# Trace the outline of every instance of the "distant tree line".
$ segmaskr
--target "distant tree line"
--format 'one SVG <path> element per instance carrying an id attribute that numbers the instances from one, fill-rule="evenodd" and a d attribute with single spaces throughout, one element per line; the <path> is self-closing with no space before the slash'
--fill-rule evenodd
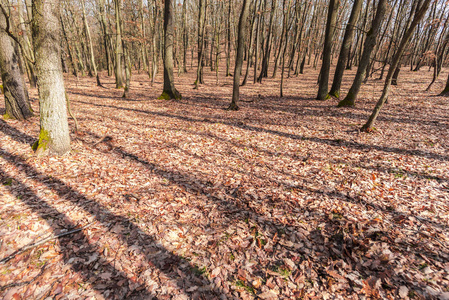
<path id="1" fill-rule="evenodd" d="M 305 65 L 320 69 L 316 100 L 323 100 L 344 95 L 337 106 L 354 106 L 365 81 L 372 76 L 385 81 L 383 92 L 363 130 L 370 131 L 378 113 L 388 98 L 390 86 L 398 83 L 400 70 L 407 67 L 414 72 L 426 67 L 433 69 L 433 80 L 429 82 L 428 91 L 439 75 L 443 67 L 448 65 L 449 41 L 449 5 L 447 0 L 237 0 L 50 0 L 0 0 L 0 65 L 7 117 L 21 120 L 33 116 L 24 77 L 28 78 L 31 88 L 39 86 L 41 133 L 35 147 L 39 152 L 62 154 L 71 149 L 66 112 L 68 100 L 65 93 L 62 72 L 71 73 L 75 76 L 91 76 L 96 78 L 97 85 L 102 86 L 100 72 L 107 69 L 107 75 L 115 78 L 116 88 L 124 90 L 123 97 L 128 97 L 133 72 L 145 72 L 151 85 L 160 70 L 164 73 L 164 84 L 159 99 L 181 99 L 181 92 L 176 89 L 174 75 L 190 72 L 196 75 L 192 85 L 197 89 L 204 84 L 219 84 L 221 74 L 234 77 L 234 86 L 230 110 L 239 110 L 239 88 L 249 83 L 260 84 L 267 78 L 280 77 L 280 95 L 283 96 L 284 79 L 305 73 Z M 349 91 L 341 91 L 341 85 L 345 69 L 358 68 Z M 215 82 L 205 82 L 203 72 L 208 67 L 215 75 Z M 449 95 L 449 77 L 442 95 Z M 337 64 L 335 72 L 330 75 L 330 69 L 333 62 Z"/>

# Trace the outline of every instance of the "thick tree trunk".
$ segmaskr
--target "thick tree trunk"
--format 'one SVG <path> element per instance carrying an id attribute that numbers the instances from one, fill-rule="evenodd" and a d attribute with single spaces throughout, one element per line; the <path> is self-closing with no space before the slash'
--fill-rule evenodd
<path id="1" fill-rule="evenodd" d="M 240 79 L 242 71 L 243 60 L 244 54 L 244 47 L 245 39 L 244 37 L 246 29 L 246 25 L 248 17 L 250 0 L 243 0 L 243 5 L 239 21 L 238 30 L 238 38 L 236 59 L 235 64 L 233 88 L 233 94 L 231 103 L 228 110 L 237 110 L 239 109 L 238 105 L 239 97 Z"/>
<path id="2" fill-rule="evenodd" d="M 5 102 L 6 113 L 4 117 L 13 119 L 22 120 L 29 118 L 33 115 L 29 101 L 26 85 L 19 67 L 19 55 L 17 47 L 14 47 L 14 42 L 9 35 L 5 32 L 6 26 L 6 17 L 1 10 L 0 13 L 0 70 L 3 86 L 3 90 Z"/>
<path id="3" fill-rule="evenodd" d="M 330 0 L 328 10 L 328 15 L 327 19 L 325 37 L 323 55 L 322 64 L 320 73 L 319 86 L 318 93 L 316 99 L 319 100 L 326 100 L 330 98 L 328 94 L 328 86 L 330 67 L 331 62 L 332 42 L 333 38 L 334 28 L 336 24 L 338 7 L 339 5 L 339 0 Z"/>
<path id="4" fill-rule="evenodd" d="M 376 43 L 376 39 L 382 24 L 386 10 L 387 0 L 379 0 L 378 7 L 377 5 L 376 15 L 373 21 L 372 26 L 370 30 L 367 34 L 362 55 L 360 62 L 358 66 L 356 75 L 352 85 L 348 93 L 344 99 L 338 103 L 338 107 L 349 106 L 355 106 L 355 99 L 356 99 L 365 76 L 365 74 L 367 67 L 370 62 L 372 52 Z"/>
<path id="5" fill-rule="evenodd" d="M 384 87 L 382 94 L 366 124 L 362 126 L 361 130 L 366 132 L 371 131 L 375 121 L 383 105 L 388 98 L 392 79 L 395 72 L 398 66 L 399 66 L 400 60 L 409 41 L 416 27 L 421 20 L 424 16 L 432 0 L 423 0 L 421 7 L 417 7 L 417 9 L 414 15 L 412 22 L 403 36 L 398 49 L 393 59 L 388 73 L 386 79 Z"/>
<path id="6" fill-rule="evenodd" d="M 349 20 L 347 24 L 343 41 L 340 52 L 339 57 L 334 75 L 333 83 L 331 89 L 329 93 L 332 96 L 339 98 L 341 85 L 346 64 L 353 40 L 355 31 L 355 27 L 361 11 L 363 0 L 355 0 L 353 6 Z"/>
<path id="7" fill-rule="evenodd" d="M 164 84 L 163 91 L 159 99 L 163 99 L 167 100 L 172 99 L 179 100 L 182 98 L 180 93 L 176 89 L 174 85 L 174 81 L 173 68 L 174 68 L 173 55 L 174 29 L 173 24 L 173 0 L 165 0 L 164 13 Z"/>
<path id="8" fill-rule="evenodd" d="M 70 141 L 64 83 L 60 58 L 60 26 L 59 22 L 60 4 L 59 0 L 35 0 L 33 3 L 33 15 L 32 28 L 36 62 L 36 68 L 40 107 L 40 133 L 38 142 L 33 147 L 38 155 L 48 154 L 54 154 L 61 155 L 70 151 Z"/>

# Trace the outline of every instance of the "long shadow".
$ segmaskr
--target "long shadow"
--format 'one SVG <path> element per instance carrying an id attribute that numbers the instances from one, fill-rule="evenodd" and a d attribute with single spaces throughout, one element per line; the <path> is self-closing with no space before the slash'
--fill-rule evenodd
<path id="1" fill-rule="evenodd" d="M 442 177 L 424 173 L 413 171 L 377 166 L 367 166 L 361 162 L 355 163 L 350 162 L 340 159 L 335 159 L 331 161 L 331 163 L 349 165 L 355 168 L 362 168 L 362 169 L 375 171 L 386 174 L 394 174 L 400 176 L 407 176 L 430 180 L 435 180 L 438 182 L 449 182 L 449 178 Z M 222 137 L 215 135 L 210 132 L 202 132 L 194 131 L 182 128 L 173 128 L 165 127 L 164 130 L 167 130 L 179 132 L 183 132 L 212 139 L 241 149 L 252 148 L 259 152 L 266 154 L 266 155 L 274 157 L 280 154 L 263 148 L 256 145 L 248 144 L 237 142 L 231 139 Z M 132 126 L 137 126 L 140 124 L 133 123 L 123 119 L 112 116 L 105 116 L 108 118 L 118 122 L 116 124 L 126 123 Z M 302 157 L 295 154 L 288 154 L 282 153 L 281 156 L 288 157 L 294 160 L 307 160 L 307 157 Z M 174 148 L 184 151 L 178 145 L 170 145 Z M 278 169 L 277 171 L 287 176 L 292 176 Z M 99 138 L 91 132 L 86 131 L 90 136 Z M 196 158 L 204 160 L 203 157 L 196 156 L 191 153 L 187 155 L 194 155 Z M 160 127 L 146 126 L 148 128 L 161 129 Z M 86 120 L 94 120 L 94 118 L 89 117 L 85 117 Z M 129 130 L 129 127 L 121 129 L 125 130 Z M 165 143 L 164 147 L 170 146 Z"/>
<path id="2" fill-rule="evenodd" d="M 30 144 L 30 145 L 34 143 L 36 139 L 30 136 L 23 133 L 15 128 L 11 126 L 6 122 L 4 120 L 0 119 L 0 130 L 18 142 L 25 144 Z"/>
<path id="3" fill-rule="evenodd" d="M 147 168 L 153 173 L 166 179 L 173 184 L 182 187 L 186 190 L 206 197 L 209 202 L 217 204 L 219 209 L 225 216 L 229 216 L 228 220 L 231 221 L 243 216 L 251 220 L 258 225 L 263 217 L 263 225 L 260 224 L 271 237 L 277 236 L 278 231 L 286 228 L 286 224 L 275 218 L 267 219 L 261 211 L 259 213 L 258 202 L 244 199 L 241 191 L 226 190 L 226 199 L 224 200 L 213 196 L 211 192 L 212 184 L 199 178 L 181 171 L 177 171 L 167 170 L 156 164 L 147 161 L 132 153 L 128 152 L 121 148 L 117 147 L 113 149 L 113 153 L 132 160 Z M 90 201 L 80 194 L 74 195 L 76 192 L 65 186 L 60 180 L 52 178 L 36 171 L 28 165 L 23 172 L 29 176 L 43 178 L 43 183 L 53 190 L 61 197 L 67 199 L 73 203 L 82 207 L 82 204 L 72 199 L 78 197 L 83 202 Z M 102 222 L 106 219 L 115 219 L 122 223 L 126 222 L 131 231 L 137 227 L 131 223 L 126 218 L 114 215 L 101 205 L 95 210 L 90 207 L 84 208 L 94 216 L 97 221 Z M 315 247 L 320 246 L 324 246 L 328 248 L 332 248 L 332 243 L 326 243 L 325 239 L 317 240 L 315 238 L 318 232 L 312 232 L 309 241 L 303 241 L 310 244 L 310 239 Z M 23 160 L 16 156 L 9 156 L 4 158 L 14 164 L 26 165 Z M 349 198 L 348 202 L 363 204 L 377 208 L 362 199 L 353 199 Z M 301 248 L 294 250 L 306 257 L 311 254 Z M 298 207 L 301 211 L 314 213 L 315 209 L 306 207 Z M 369 269 L 361 269 L 362 273 L 370 274 L 380 272 L 377 270 L 373 270 Z M 297 207 L 297 203 L 282 203 L 282 205 L 290 208 Z M 333 257 L 327 249 L 322 255 L 329 258 Z M 331 193 L 330 196 L 346 198 L 348 196 Z M 178 276 L 169 272 L 169 276 L 179 282 Z M 427 254 L 420 249 L 420 252 L 433 257 L 436 255 L 431 252 Z M 12 155 L 4 151 L 0 151 L 1 155 Z M 138 246 L 143 247 L 148 244 L 140 242 Z M 155 265 L 159 268 L 164 271 L 164 266 Z M 283 249 L 289 247 L 284 245 L 278 245 Z M 152 240 L 150 236 L 146 236 L 146 240 Z M 359 250 L 363 252 L 365 248 L 361 247 Z M 410 252 L 404 248 L 400 251 Z M 297 187 L 305 190 L 308 187 Z M 349 254 L 346 259 L 351 260 Z M 414 285 L 406 280 L 410 286 Z M 336 241 L 330 241 L 335 244 Z"/>
<path id="4" fill-rule="evenodd" d="M 247 125 L 240 122 L 227 122 L 222 120 L 220 123 L 238 128 L 255 132 L 260 132 L 288 138 L 295 140 L 305 140 L 327 145 L 340 147 L 341 145 L 349 148 L 367 150 L 374 150 L 405 155 L 419 156 L 420 157 L 436 159 L 443 161 L 449 161 L 449 156 L 441 155 L 420 150 L 411 150 L 399 148 L 364 144 L 351 141 L 346 141 L 339 139 L 332 139 L 309 137 L 268 129 Z M 91 103 L 83 101 L 77 101 L 75 102 L 101 107 L 107 107 L 121 110 L 130 111 L 159 116 L 177 119 L 189 122 L 196 122 L 213 124 L 217 123 L 210 120 L 206 117 L 201 119 L 195 119 L 191 117 L 177 115 L 161 112 L 122 107 L 113 105 L 99 104 Z"/>
<path id="5" fill-rule="evenodd" d="M 275 112 L 283 112 L 297 115 L 312 116 L 320 116 L 343 117 L 355 120 L 366 121 L 369 113 L 371 113 L 371 110 L 365 108 L 355 107 L 351 107 L 350 111 L 335 107 L 335 105 L 324 107 L 319 105 L 309 104 L 315 100 L 309 97 L 297 97 L 291 96 L 280 98 L 279 101 L 273 101 L 265 102 L 262 98 L 259 102 L 257 96 L 252 96 L 251 98 L 256 101 L 250 103 L 252 108 L 258 110 L 271 110 Z M 436 116 L 438 119 L 431 121 L 425 119 L 411 118 L 399 118 L 385 112 L 377 118 L 381 121 L 396 123 L 400 124 L 402 123 L 433 126 L 440 126 L 446 122 L 446 118 L 443 116 Z M 203 107 L 212 103 L 210 101 L 195 98 L 195 101 L 189 101 L 187 105 L 194 106 L 198 106 Z M 283 101 L 301 101 L 301 105 L 296 106 L 291 104 L 291 102 L 287 104 L 282 104 Z M 353 112 L 355 111 L 360 111 L 367 114 L 358 114 Z M 217 104 L 216 106 L 221 106 L 221 104 Z M 310 108 L 316 108 L 315 110 Z"/>
<path id="6" fill-rule="evenodd" d="M 62 258 L 65 264 L 70 266 L 72 271 L 79 274 L 84 282 L 90 283 L 97 292 L 103 293 L 106 290 L 95 288 L 101 284 L 105 285 L 114 290 L 114 294 L 120 299 L 133 296 L 131 291 L 126 288 L 119 288 L 119 282 L 125 282 L 128 287 L 132 284 L 131 276 L 123 272 L 116 269 L 111 263 L 107 262 L 102 253 L 96 250 L 96 246 L 90 242 L 86 235 L 81 231 L 73 237 L 63 237 L 57 238 L 62 249 Z M 60 212 L 34 193 L 29 187 L 14 177 L 14 184 L 6 186 L 9 192 L 45 220 L 52 229 L 53 232 L 63 229 L 69 230 L 75 228 L 76 224 L 71 221 L 66 215 Z M 13 178 L 13 177 L 0 168 L 0 181 L 4 183 L 4 180 Z M 96 272 L 113 274 L 113 279 L 105 280 L 98 276 Z M 147 290 L 138 296 L 156 296 Z M 2 157 L 8 159 L 10 154 L 0 149 Z M 94 271 L 93 269 L 97 261 L 101 261 L 101 267 Z M 95 253 L 99 259 L 91 262 L 90 258 Z M 84 249 L 75 253 L 74 246 Z M 63 227 L 59 228 L 56 223 L 64 223 Z M 75 263 L 72 263 L 74 257 L 78 258 Z M 64 246 L 71 242 L 69 247 Z M 53 220 L 58 220 L 58 222 L 53 222 Z M 88 265 L 84 264 L 90 262 Z"/>
<path id="7" fill-rule="evenodd" d="M 319 189 L 314 189 L 303 185 L 294 187 L 295 188 L 317 194 L 324 194 L 335 197 L 335 196 L 341 200 L 355 204 L 359 203 L 385 213 L 390 214 L 401 214 L 403 213 L 393 211 L 389 208 L 382 207 L 376 204 L 371 203 L 357 197 L 357 199 L 336 191 L 330 192 L 324 192 Z M 157 170 L 156 174 L 157 174 L 165 178 L 167 177 L 171 177 L 170 172 L 157 168 L 155 164 L 151 164 L 135 155 L 130 153 L 125 152 L 121 148 L 117 148 L 110 144 L 110 148 L 117 152 L 122 156 L 131 158 L 135 161 L 151 169 L 152 171 Z M 7 134 L 14 133 L 11 137 L 17 141 L 23 143 L 34 140 L 33 138 L 25 134 L 10 126 L 5 121 L 4 125 L 0 123 L 0 130 Z M 415 176 L 419 178 L 435 180 L 439 182 L 443 182 L 448 181 L 448 179 L 435 176 L 426 175 L 415 172 L 404 171 L 407 175 Z M 244 149 L 245 145 L 212 135 L 210 133 L 204 134 L 196 132 L 194 134 L 202 135 L 228 143 Z M 424 218 L 420 218 L 425 221 L 438 227 L 445 228 L 446 226 Z M 276 155 L 275 153 L 268 150 L 260 149 L 256 149 L 272 156 Z M 100 139 L 101 137 L 89 131 L 84 132 L 96 139 Z M 373 170 L 387 173 L 391 173 L 391 170 L 385 169 L 379 169 L 372 167 Z M 274 179 L 275 183 L 281 186 L 286 185 L 285 183 Z M 276 171 L 288 176 L 291 175 L 277 169 Z M 335 163 L 343 163 L 347 164 L 347 162 L 337 160 Z M 372 169 L 365 166 L 354 165 L 363 168 Z M 186 177 L 183 174 L 176 174 L 176 176 Z M 198 159 L 204 160 L 204 158 L 197 156 Z M 211 185 L 206 181 L 205 186 Z M 310 186 L 314 185 L 313 183 L 309 182 Z M 184 129 L 176 129 L 179 130 L 188 131 Z M 195 189 L 195 193 L 199 191 Z M 203 193 L 208 194 L 208 191 Z M 292 158 L 297 159 L 297 157 L 293 157 Z M 197 181 L 195 178 L 193 182 Z"/>
<path id="8" fill-rule="evenodd" d="M 150 263 L 156 267 L 177 283 L 178 287 L 188 295 L 194 293 L 187 291 L 190 286 L 183 278 L 190 277 L 206 286 L 211 283 L 205 277 L 194 274 L 195 267 L 187 261 L 160 245 L 154 237 L 144 233 L 133 223 L 129 219 L 111 212 L 108 208 L 101 204 L 96 202 L 94 206 L 90 204 L 93 200 L 88 198 L 74 190 L 59 179 L 43 174 L 27 164 L 25 160 L 19 156 L 10 153 L 0 148 L 0 155 L 10 163 L 17 166 L 20 165 L 23 171 L 28 177 L 35 178 L 39 178 L 39 181 L 55 192 L 61 198 L 71 202 L 73 204 L 78 206 L 94 217 L 96 221 L 108 226 L 111 221 L 121 224 L 131 232 L 138 232 L 141 237 L 138 242 L 138 245 L 147 252 L 146 259 Z M 204 296 L 211 300 L 221 292 L 211 287 L 211 291 L 204 291 Z M 129 247 L 135 245 L 135 240 L 131 240 L 120 235 L 117 237 Z M 161 252 L 156 254 L 148 254 L 151 247 Z M 181 272 L 183 276 L 178 273 Z"/>

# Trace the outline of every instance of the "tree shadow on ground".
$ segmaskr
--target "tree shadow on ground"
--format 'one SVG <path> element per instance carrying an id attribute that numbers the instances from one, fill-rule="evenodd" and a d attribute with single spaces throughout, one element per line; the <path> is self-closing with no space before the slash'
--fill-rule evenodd
<path id="1" fill-rule="evenodd" d="M 222 292 L 214 289 L 206 278 L 195 274 L 195 267 L 186 260 L 161 246 L 154 237 L 144 233 L 129 219 L 113 213 L 103 205 L 88 198 L 82 194 L 74 190 L 57 178 L 43 174 L 32 167 L 21 157 L 0 149 L 0 155 L 7 161 L 13 165 L 20 166 L 26 177 L 36 178 L 59 196 L 89 213 L 95 221 L 107 227 L 112 223 L 116 223 L 125 227 L 136 239 L 129 238 L 124 235 L 117 235 L 121 242 L 131 247 L 138 241 L 138 245 L 146 255 L 146 265 L 152 265 L 157 268 L 177 284 L 178 288 L 188 295 L 196 294 L 187 291 L 191 286 L 199 283 L 203 286 L 211 286 L 210 290 L 203 293 L 204 297 L 211 300 Z M 63 220 L 63 228 L 74 228 L 75 224 L 68 219 L 64 214 L 59 212 L 44 200 L 34 194 L 32 190 L 19 180 L 14 179 L 18 188 L 24 191 L 24 195 L 16 191 L 15 186 L 8 187 L 13 196 L 20 197 L 21 201 L 47 221 L 54 231 L 62 228 L 53 227 L 54 222 L 49 222 L 49 214 L 52 219 Z M 117 289 L 114 293 L 122 297 L 139 299 L 152 295 L 150 290 L 143 288 L 131 291 L 126 287 L 120 287 L 119 282 L 125 280 L 129 286 L 133 284 L 132 275 L 117 271 L 111 264 L 105 263 L 103 271 L 109 271 L 116 277 L 107 281 L 109 287 L 111 284 Z M 95 283 L 93 287 L 105 281 L 93 271 L 84 271 L 80 274 L 86 282 Z M 86 252 L 79 258 L 87 262 L 92 254 L 88 249 L 95 253 L 94 247 L 81 232 L 79 242 L 86 246 L 87 242 Z M 69 262 L 72 253 L 64 253 L 64 262 L 72 267 L 73 271 L 78 272 L 78 266 Z M 1 180 L 12 177 L 3 170 L 0 170 Z M 59 244 L 63 245 L 68 240 L 61 237 Z M 24 134 L 22 139 L 30 139 Z M 103 257 L 102 253 L 97 253 L 98 257 Z M 36 203 L 41 208 L 36 210 Z M 103 292 L 102 288 L 99 292 Z"/>
<path id="2" fill-rule="evenodd" d="M 147 161 L 132 153 L 120 147 L 110 144 L 111 152 L 123 158 L 129 159 L 143 166 L 154 174 L 167 179 L 170 183 L 183 188 L 195 194 L 204 196 L 208 202 L 217 204 L 222 214 L 227 217 L 229 224 L 243 218 L 248 218 L 261 227 L 274 239 L 282 230 L 288 230 L 288 223 L 282 222 L 275 218 L 269 219 L 259 210 L 257 199 L 245 199 L 242 191 L 231 189 L 225 190 L 225 200 L 215 197 L 210 191 L 211 183 L 193 175 L 180 171 L 167 170 L 163 166 Z M 128 219 L 114 214 L 101 204 L 95 203 L 95 207 L 90 204 L 91 200 L 67 186 L 60 180 L 38 172 L 21 158 L 5 151 L 0 150 L 2 157 L 12 164 L 22 166 L 22 171 L 29 177 L 36 178 L 61 197 L 84 209 L 95 218 L 98 223 L 109 224 L 111 220 L 124 225 L 131 231 L 139 232 L 139 228 Z M 313 231 L 309 236 L 302 235 L 303 242 L 310 247 L 323 247 L 324 251 L 320 251 L 320 260 L 324 263 L 331 259 L 342 259 L 353 264 L 357 262 L 349 255 L 345 254 L 345 251 L 350 252 L 356 250 L 362 253 L 367 251 L 366 241 L 358 241 L 355 235 L 349 240 L 335 236 L 330 239 L 318 231 Z M 188 274 L 191 265 L 185 270 L 179 266 L 182 259 L 167 250 L 163 250 L 164 255 L 168 257 L 169 265 L 161 264 L 155 257 L 147 256 L 147 260 L 152 262 L 169 277 L 178 282 L 178 286 L 185 291 L 185 284 L 179 276 L 173 273 L 173 264 Z M 299 207 L 294 203 L 281 203 L 286 206 L 283 210 L 294 207 L 305 213 L 314 214 L 319 218 L 323 218 L 323 214 L 315 209 L 304 206 Z M 363 203 L 364 199 L 348 199 L 347 195 L 337 195 L 333 192 L 329 195 L 346 201 L 370 206 L 374 209 L 385 209 L 381 207 L 376 207 L 369 203 Z M 366 275 L 372 275 L 382 272 L 386 274 L 384 265 L 382 268 L 360 268 L 361 272 Z M 312 254 L 304 248 L 294 249 L 284 245 L 277 245 L 277 247 L 286 248 L 301 255 L 306 259 Z M 144 248 L 154 243 L 155 239 L 145 234 L 143 240 L 139 242 L 139 246 Z M 326 275 L 324 267 L 314 267 L 321 275 L 321 284 L 326 285 Z M 415 285 L 405 277 L 399 277 L 410 286 Z M 273 198 L 269 201 L 274 205 L 281 200 Z M 332 230 L 333 222 L 323 220 Z M 208 285 L 207 279 L 199 278 L 202 284 Z M 124 243 L 129 247 L 134 244 L 125 239 Z M 298 227 L 290 229 L 301 232 L 305 232 Z M 399 246 L 400 251 L 408 252 L 405 247 Z M 335 243 L 339 245 L 337 251 L 332 249 Z M 300 186 L 295 188 L 306 190 L 309 188 Z M 320 194 L 319 190 L 311 190 L 314 194 Z M 389 270 L 390 277 L 394 275 L 394 270 Z M 435 257 L 434 253 L 429 252 L 428 256 Z M 215 295 L 221 291 L 210 291 Z M 22 137 L 23 142 L 30 138 Z M 427 255 L 425 251 L 416 250 Z M 94 138 L 101 138 L 94 134 Z"/>
<path id="3" fill-rule="evenodd" d="M 313 137 L 308 137 L 300 135 L 288 133 L 276 130 L 262 128 L 245 124 L 239 121 L 235 122 L 232 122 L 221 120 L 220 123 L 238 128 L 255 132 L 261 132 L 288 138 L 295 140 L 305 140 L 336 147 L 344 146 L 349 148 L 363 150 L 375 150 L 389 153 L 393 153 L 405 155 L 409 155 L 435 159 L 443 161 L 449 161 L 449 156 L 442 155 L 430 152 L 419 150 L 411 150 L 393 147 L 382 146 L 365 144 L 352 141 L 347 141 L 340 139 L 333 139 Z M 142 113 L 152 115 L 172 118 L 190 122 L 199 122 L 213 124 L 217 122 L 212 121 L 207 118 L 196 119 L 188 116 L 184 116 L 162 112 L 123 107 L 114 105 L 100 104 L 92 103 L 81 101 L 76 101 L 76 102 L 99 107 L 107 107 L 122 110 Z"/>

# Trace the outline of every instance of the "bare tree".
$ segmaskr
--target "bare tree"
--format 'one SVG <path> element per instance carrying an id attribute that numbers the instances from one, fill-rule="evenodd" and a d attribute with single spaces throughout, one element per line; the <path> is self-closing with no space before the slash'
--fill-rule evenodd
<path id="1" fill-rule="evenodd" d="M 338 103 L 338 107 L 347 106 L 355 106 L 355 99 L 356 99 L 363 81 L 365 77 L 365 73 L 369 63 L 370 63 L 371 57 L 376 41 L 379 31 L 383 21 L 386 10 L 387 0 L 379 0 L 377 7 L 376 14 L 374 19 L 372 23 L 372 26 L 368 33 L 364 44 L 363 51 L 354 81 L 348 93 L 344 99 Z"/>
<path id="2" fill-rule="evenodd" d="M 361 11 L 363 0 L 355 0 L 353 6 L 350 17 L 348 23 L 346 27 L 345 33 L 338 60 L 331 89 L 329 93 L 332 96 L 339 98 L 340 94 L 340 90 L 344 72 L 350 50 L 352 44 L 355 31 L 355 27 Z"/>
<path id="3" fill-rule="evenodd" d="M 382 107 L 388 98 L 390 90 L 391 82 L 394 74 L 406 47 L 416 27 L 421 20 L 424 16 L 432 0 L 416 0 L 418 4 L 412 22 L 403 36 L 398 49 L 393 59 L 388 73 L 386 77 L 385 83 L 382 94 L 375 107 L 366 124 L 364 124 L 361 130 L 367 132 L 371 130 L 376 119 Z M 419 7 L 419 5 L 422 1 L 422 3 Z"/>
<path id="4" fill-rule="evenodd" d="M 322 65 L 320 73 L 319 86 L 317 100 L 325 100 L 331 98 L 328 94 L 328 88 L 329 74 L 331 61 L 332 43 L 337 17 L 337 12 L 339 4 L 339 0 L 329 0 L 328 14 L 326 26 L 325 40 L 324 45 Z"/>
<path id="5" fill-rule="evenodd" d="M 164 84 L 163 91 L 159 99 L 167 99 L 165 100 L 173 99 L 180 100 L 182 97 L 180 93 L 177 90 L 174 85 L 174 79 L 173 70 L 174 66 L 173 57 L 173 44 L 174 40 L 173 35 L 174 30 L 173 25 L 173 0 L 165 0 L 164 13 Z"/>
<path id="6" fill-rule="evenodd" d="M 243 0 L 243 5 L 242 10 L 240 16 L 238 28 L 237 52 L 236 57 L 234 74 L 233 93 L 232 100 L 228 110 L 238 110 L 240 79 L 242 71 L 244 51 L 245 36 L 246 26 L 247 21 L 249 12 L 250 0 Z"/>

